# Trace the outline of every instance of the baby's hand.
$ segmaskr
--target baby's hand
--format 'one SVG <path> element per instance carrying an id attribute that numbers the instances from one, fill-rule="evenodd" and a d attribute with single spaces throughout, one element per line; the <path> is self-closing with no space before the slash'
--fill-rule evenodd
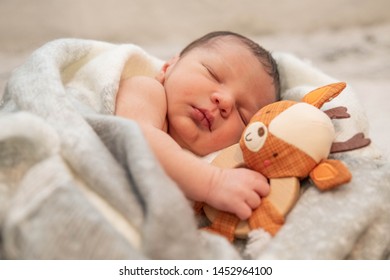
<path id="1" fill-rule="evenodd" d="M 213 178 L 211 187 L 205 202 L 210 205 L 220 210 L 236 214 L 242 221 L 248 219 L 252 213 L 252 210 L 257 208 L 260 204 L 261 198 L 259 197 L 266 196 L 269 192 L 269 185 L 266 178 L 261 174 L 252 170 L 243 168 L 231 169 L 219 169 L 218 167 L 214 178 Z"/>

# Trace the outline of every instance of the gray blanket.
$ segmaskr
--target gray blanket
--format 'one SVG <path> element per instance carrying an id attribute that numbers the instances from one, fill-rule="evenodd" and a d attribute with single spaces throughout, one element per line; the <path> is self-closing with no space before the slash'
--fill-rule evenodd
<path id="1" fill-rule="evenodd" d="M 120 79 L 139 74 L 154 76 L 163 62 L 151 56 L 135 45 L 116 45 L 97 41 L 64 39 L 51 42 L 34 52 L 26 62 L 13 72 L 0 102 L 0 258 L 7 259 L 219 259 L 260 258 L 389 258 L 390 242 L 390 211 L 389 207 L 390 189 L 389 165 L 373 147 L 341 155 L 353 172 L 354 181 L 339 190 L 322 194 L 309 186 L 288 218 L 286 224 L 276 237 L 265 242 L 254 232 L 248 242 L 231 245 L 221 237 L 199 230 L 190 204 L 173 181 L 166 175 L 150 150 L 138 126 L 133 121 L 113 116 L 116 94 Z M 282 75 L 284 98 L 296 98 L 311 87 L 328 83 L 330 78 L 299 60 L 281 53 L 278 58 Z M 351 94 L 338 102 L 351 104 L 355 117 L 349 122 L 337 125 L 341 137 L 356 129 L 368 133 L 364 115 Z"/>

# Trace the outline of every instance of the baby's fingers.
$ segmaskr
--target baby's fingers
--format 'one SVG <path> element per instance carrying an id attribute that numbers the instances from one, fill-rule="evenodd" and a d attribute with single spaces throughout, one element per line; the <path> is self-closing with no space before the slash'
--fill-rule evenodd
<path id="1" fill-rule="evenodd" d="M 252 170 L 246 169 L 241 169 L 241 175 L 242 175 L 244 179 L 242 179 L 241 183 L 248 189 L 253 190 L 257 193 L 262 197 L 267 196 L 270 190 L 270 189 L 267 178 L 265 177 L 260 173 Z"/>
<path id="2" fill-rule="evenodd" d="M 270 186 L 267 179 L 262 175 L 261 174 L 257 174 L 260 175 L 257 177 L 254 190 L 262 197 L 266 196 L 268 195 L 270 190 Z"/>
<path id="3" fill-rule="evenodd" d="M 247 204 L 251 209 L 255 209 L 258 208 L 261 202 L 260 196 L 256 192 L 252 192 L 245 200 Z"/>
<path id="4" fill-rule="evenodd" d="M 238 204 L 235 210 L 235 213 L 238 218 L 242 220 L 246 220 L 251 216 L 252 212 L 251 206 L 250 208 L 248 205 L 249 204 L 243 203 L 239 205 Z"/>

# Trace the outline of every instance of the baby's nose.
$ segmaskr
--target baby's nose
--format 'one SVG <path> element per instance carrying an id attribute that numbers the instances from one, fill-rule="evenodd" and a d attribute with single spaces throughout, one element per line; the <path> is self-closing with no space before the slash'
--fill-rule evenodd
<path id="1" fill-rule="evenodd" d="M 231 96 L 227 94 L 216 93 L 212 95 L 212 102 L 217 105 L 217 106 L 220 111 L 222 116 L 224 117 L 228 117 L 230 114 L 234 105 L 234 101 L 232 97 Z"/>

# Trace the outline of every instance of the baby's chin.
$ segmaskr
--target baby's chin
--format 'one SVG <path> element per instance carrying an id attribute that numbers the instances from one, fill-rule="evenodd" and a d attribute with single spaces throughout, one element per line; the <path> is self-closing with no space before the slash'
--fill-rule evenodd
<path id="1" fill-rule="evenodd" d="M 200 143 L 196 143 L 199 145 L 193 145 L 190 150 L 189 148 L 188 150 L 194 154 L 201 157 L 205 157 L 217 152 L 218 152 L 236 143 L 220 145 L 214 145 L 210 146 L 207 144 L 215 144 L 215 141 L 214 139 L 212 143 L 210 139 L 210 141 L 205 141 L 207 142 L 202 145 Z"/>
<path id="2" fill-rule="evenodd" d="M 196 123 L 189 118 L 181 118 L 179 123 L 177 118 L 175 123 L 169 123 L 169 135 L 184 149 L 198 156 L 203 157 L 221 150 L 230 146 L 234 144 L 238 143 L 239 139 L 235 139 L 230 141 L 224 141 L 224 143 L 215 139 L 215 136 L 213 137 L 212 133 L 203 129 L 199 128 Z"/>
<path id="3" fill-rule="evenodd" d="M 222 150 L 232 145 L 237 144 L 239 140 L 233 139 L 229 141 L 218 141 L 215 136 L 208 132 L 206 133 L 202 131 L 198 131 L 196 137 L 190 138 L 185 138 L 187 141 L 186 149 L 190 151 L 194 154 L 198 156 L 203 157 Z"/>
<path id="4" fill-rule="evenodd" d="M 199 145 L 199 143 L 187 141 L 183 143 L 179 143 L 180 146 L 184 149 L 200 157 L 206 156 L 211 153 L 215 151 L 211 149 L 202 145 Z"/>

